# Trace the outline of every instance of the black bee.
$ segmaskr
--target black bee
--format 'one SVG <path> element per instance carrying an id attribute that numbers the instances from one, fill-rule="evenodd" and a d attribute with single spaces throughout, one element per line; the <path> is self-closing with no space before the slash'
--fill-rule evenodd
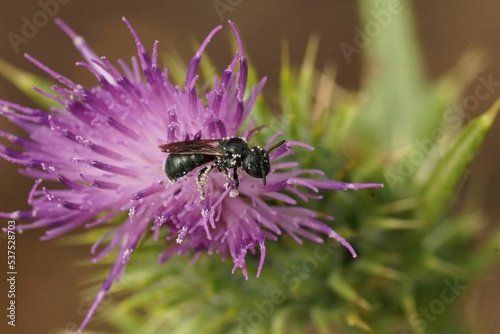
<path id="1" fill-rule="evenodd" d="M 204 190 L 208 174 L 215 168 L 224 174 L 228 180 L 228 187 L 231 180 L 234 180 L 234 187 L 232 196 L 236 196 L 239 185 L 238 172 L 238 168 L 242 167 L 248 175 L 257 178 L 262 178 L 264 186 L 266 183 L 266 177 L 270 171 L 270 166 L 269 153 L 280 146 L 285 143 L 285 140 L 280 141 L 267 151 L 261 147 L 257 146 L 250 147 L 244 138 L 235 138 L 199 140 L 191 140 L 159 145 L 159 148 L 164 152 L 170 153 L 164 163 L 164 170 L 167 176 L 170 180 L 175 181 L 184 176 L 195 168 L 214 161 L 214 163 L 200 170 L 197 178 L 200 189 L 202 201 L 205 197 Z M 232 178 L 229 171 L 232 170 Z"/>

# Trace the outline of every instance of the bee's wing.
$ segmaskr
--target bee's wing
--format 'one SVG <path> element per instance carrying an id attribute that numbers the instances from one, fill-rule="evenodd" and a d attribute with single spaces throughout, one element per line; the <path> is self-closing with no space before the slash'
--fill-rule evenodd
<path id="1" fill-rule="evenodd" d="M 222 157 L 228 154 L 222 149 L 213 145 L 220 142 L 220 139 L 208 139 L 206 140 L 194 140 L 177 142 L 159 145 L 158 147 L 164 152 L 171 153 L 188 155 L 193 154 L 200 154 L 204 155 L 217 156 Z"/>

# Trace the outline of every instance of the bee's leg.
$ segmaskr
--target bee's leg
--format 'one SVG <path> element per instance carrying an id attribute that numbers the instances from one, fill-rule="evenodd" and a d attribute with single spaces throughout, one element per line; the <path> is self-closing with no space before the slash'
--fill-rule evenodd
<path id="1" fill-rule="evenodd" d="M 227 180 L 227 183 L 224 185 L 226 189 L 230 186 L 231 180 L 231 178 L 228 171 L 226 167 L 222 165 L 219 165 L 218 168 L 221 173 L 224 174 Z"/>
<path id="2" fill-rule="evenodd" d="M 200 170 L 197 177 L 198 188 L 200 192 L 200 202 L 204 201 L 206 197 L 205 191 L 205 187 L 207 182 L 209 173 L 212 171 L 215 166 L 214 165 L 210 165 Z"/>
<path id="3" fill-rule="evenodd" d="M 239 180 L 237 170 L 237 166 L 235 166 L 233 170 L 233 178 L 235 186 L 234 187 L 230 192 L 229 194 L 231 197 L 235 197 L 239 195 L 239 190 L 238 192 L 239 184 Z"/>
<path id="4" fill-rule="evenodd" d="M 237 171 L 237 167 L 234 167 L 233 172 L 233 178 L 231 178 L 231 176 L 226 166 L 220 164 L 216 166 L 220 172 L 226 176 L 227 182 L 224 186 L 226 189 L 231 186 L 231 183 L 234 179 L 234 185 L 233 189 L 231 189 L 229 193 L 230 197 L 234 197 L 238 196 L 239 192 L 238 193 L 239 181 Z"/>
<path id="5" fill-rule="evenodd" d="M 238 190 L 239 186 L 239 179 L 237 171 L 237 167 L 234 167 L 233 172 L 233 177 L 235 184 L 235 189 Z"/>

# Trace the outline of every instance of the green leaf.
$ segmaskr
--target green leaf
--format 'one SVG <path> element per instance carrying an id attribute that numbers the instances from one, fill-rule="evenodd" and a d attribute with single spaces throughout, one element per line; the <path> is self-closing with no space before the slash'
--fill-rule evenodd
<path id="1" fill-rule="evenodd" d="M 290 313 L 288 308 L 284 308 L 276 310 L 275 314 L 270 318 L 271 324 L 271 333 L 274 334 L 285 334 L 289 320 Z"/>
<path id="2" fill-rule="evenodd" d="M 496 230 L 487 238 L 481 242 L 481 246 L 470 259 L 465 265 L 469 270 L 474 277 L 477 277 L 482 274 L 496 264 L 498 265 L 500 258 L 500 231 Z"/>
<path id="3" fill-rule="evenodd" d="M 318 135 L 325 137 L 325 141 L 333 151 L 342 149 L 342 145 L 348 143 L 347 137 L 352 128 L 354 122 L 360 111 L 360 107 L 356 97 L 348 97 L 338 108 L 333 115 L 329 110 L 325 110 L 325 114 L 331 118 L 325 122 L 318 122 L 318 124 L 322 126 L 322 133 Z"/>
<path id="4" fill-rule="evenodd" d="M 47 92 L 51 92 L 51 85 L 50 81 L 39 77 L 16 67 L 0 58 L 0 75 L 4 76 L 9 81 L 29 98 L 38 104 L 41 108 L 49 108 L 58 104 L 55 101 L 33 90 L 34 85 L 35 86 Z"/>
<path id="5" fill-rule="evenodd" d="M 427 120 L 426 126 L 419 130 L 419 138 L 428 138 L 432 136 L 436 128 L 442 126 L 447 130 L 453 131 L 455 124 L 443 125 L 443 117 L 449 117 L 449 113 L 455 113 L 457 109 L 456 103 L 462 98 L 465 88 L 477 77 L 477 73 L 481 72 L 485 64 L 484 55 L 480 50 L 471 50 L 464 54 L 460 59 L 457 65 L 450 70 L 430 86 L 431 94 L 429 94 L 429 105 L 430 109 L 425 113 Z"/>
<path id="6" fill-rule="evenodd" d="M 359 4 L 362 23 L 357 27 L 359 39 L 365 42 L 360 44 L 355 38 L 350 44 L 360 50 L 364 56 L 365 62 L 365 70 L 368 75 L 365 87 L 369 94 L 369 100 L 363 112 L 363 117 L 358 129 L 358 133 L 365 141 L 367 145 L 377 147 L 390 152 L 394 150 L 411 144 L 413 138 L 418 138 L 421 130 L 427 122 L 427 118 L 432 114 L 422 112 L 428 110 L 428 90 L 426 86 L 422 61 L 415 32 L 412 14 L 412 2 L 383 0 L 378 1 L 368 0 L 361 0 Z"/>
<path id="7" fill-rule="evenodd" d="M 422 208 L 421 212 L 424 225 L 429 224 L 435 220 L 446 209 L 446 205 L 452 197 L 451 195 L 457 184 L 462 178 L 489 130 L 495 118 L 500 106 L 500 99 L 498 99 L 487 112 L 473 120 L 466 126 L 460 132 L 449 149 L 444 155 L 437 165 L 435 169 L 424 186 L 420 197 Z"/>
<path id="8" fill-rule="evenodd" d="M 330 288 L 347 301 L 356 305 L 360 308 L 366 311 L 373 311 L 374 307 L 365 299 L 361 297 L 353 286 L 339 273 L 333 273 L 329 278 L 327 283 Z"/>
<path id="9" fill-rule="evenodd" d="M 317 307 L 313 307 L 310 312 L 311 317 L 311 321 L 315 328 L 318 333 L 328 333 L 331 320 L 331 315 L 325 310 L 321 308 Z"/>
<path id="10" fill-rule="evenodd" d="M 374 333 L 370 326 L 361 318 L 359 314 L 355 313 L 352 313 L 347 315 L 346 320 L 348 325 L 354 327 L 361 329 L 367 333 L 371 333 L 372 334 Z"/>
<path id="11" fill-rule="evenodd" d="M 299 72 L 297 83 L 297 109 L 302 121 L 310 121 L 311 104 L 312 100 L 314 75 L 315 73 L 315 60 L 319 44 L 319 38 L 315 36 L 312 36 L 309 41 L 306 50 L 303 62 Z"/>
<path id="12" fill-rule="evenodd" d="M 313 96 L 313 91 L 315 76 L 315 59 L 317 52 L 319 42 L 318 38 L 313 36 L 309 41 L 305 53 L 304 60 L 300 69 L 297 74 L 291 67 L 289 58 L 287 45 L 283 44 L 282 59 L 282 64 L 280 76 L 280 94 L 284 117 L 286 118 L 288 129 L 285 130 L 288 136 L 295 138 L 304 138 L 304 140 L 311 137 L 311 132 L 309 126 L 311 126 L 311 115 Z"/>

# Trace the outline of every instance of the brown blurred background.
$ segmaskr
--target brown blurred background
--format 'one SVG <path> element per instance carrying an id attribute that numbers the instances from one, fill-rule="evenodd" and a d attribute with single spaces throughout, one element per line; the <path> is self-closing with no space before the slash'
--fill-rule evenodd
<path id="1" fill-rule="evenodd" d="M 276 1 L 223 0 L 219 1 L 153 1 L 109 0 L 105 1 L 59 0 L 64 3 L 52 9 L 91 45 L 97 53 L 113 61 L 118 57 L 128 60 L 135 51 L 135 45 L 121 17 L 126 16 L 138 32 L 147 48 L 151 49 L 154 40 L 159 40 L 162 54 L 175 48 L 188 61 L 193 54 L 194 41 L 200 41 L 217 25 L 222 24 L 224 28 L 209 45 L 208 53 L 221 71 L 230 59 L 229 30 L 225 20 L 232 19 L 239 28 L 252 64 L 261 76 L 266 75 L 269 79 L 264 93 L 269 100 L 276 100 L 282 41 L 289 41 L 292 63 L 299 65 L 310 34 L 318 34 L 321 39 L 318 56 L 318 69 L 333 61 L 338 67 L 338 82 L 342 85 L 354 89 L 360 86 L 361 57 L 353 54 L 353 61 L 348 64 L 339 47 L 340 42 L 353 43 L 354 27 L 359 26 L 355 0 L 325 0 L 310 2 L 296 0 Z M 39 242 L 40 231 L 30 231 L 17 236 L 17 319 L 15 328 L 6 326 L 6 291 L 5 287 L 6 255 L 5 239 L 0 239 L 0 276 L 1 280 L 0 301 L 0 333 L 55 333 L 55 328 L 72 328 L 81 321 L 89 305 L 79 302 L 78 293 L 83 289 L 81 278 L 97 267 L 77 267 L 74 262 L 88 260 L 88 247 L 64 247 L 56 241 Z M 467 48 L 480 47 L 487 51 L 490 64 L 483 72 L 486 77 L 491 73 L 494 81 L 500 81 L 500 2 L 496 0 L 445 0 L 439 1 L 421 0 L 414 3 L 419 35 L 425 56 L 428 78 L 435 78 L 450 69 Z M 41 74 L 22 56 L 25 51 L 74 81 L 87 85 L 95 85 L 93 78 L 86 70 L 73 66 L 81 57 L 72 46 L 71 41 L 50 21 L 38 30 L 37 34 L 26 43 L 19 45 L 19 52 L 15 53 L 7 37 L 9 31 L 20 35 L 24 17 L 32 22 L 33 15 L 42 10 L 38 1 L 2 1 L 0 5 L 0 57 L 17 66 Z M 500 190 L 500 163 L 497 143 L 500 139 L 500 120 L 497 121 L 469 173 L 469 180 L 474 180 L 475 175 L 488 175 L 489 184 L 485 198 L 491 222 L 495 224 L 500 216 L 500 207 L 496 205 Z M 27 209 L 26 198 L 33 182 L 16 174 L 17 167 L 0 159 L 0 211 Z M 475 286 L 467 292 L 485 303 L 500 300 L 499 273 L 498 269 L 483 280 L 480 289 Z M 497 310 L 485 304 L 481 320 L 485 333 L 499 333 L 500 324 Z M 35 106 L 6 81 L 0 78 L 0 98 L 31 106 Z M 214 6 L 218 3 L 228 4 L 233 8 L 219 15 Z M 483 101 L 477 113 L 486 109 L 499 94 L 495 92 L 490 100 Z M 0 129 L 12 131 L 13 127 L 0 118 Z M 7 219 L 2 219 L 1 225 L 5 226 Z"/>

